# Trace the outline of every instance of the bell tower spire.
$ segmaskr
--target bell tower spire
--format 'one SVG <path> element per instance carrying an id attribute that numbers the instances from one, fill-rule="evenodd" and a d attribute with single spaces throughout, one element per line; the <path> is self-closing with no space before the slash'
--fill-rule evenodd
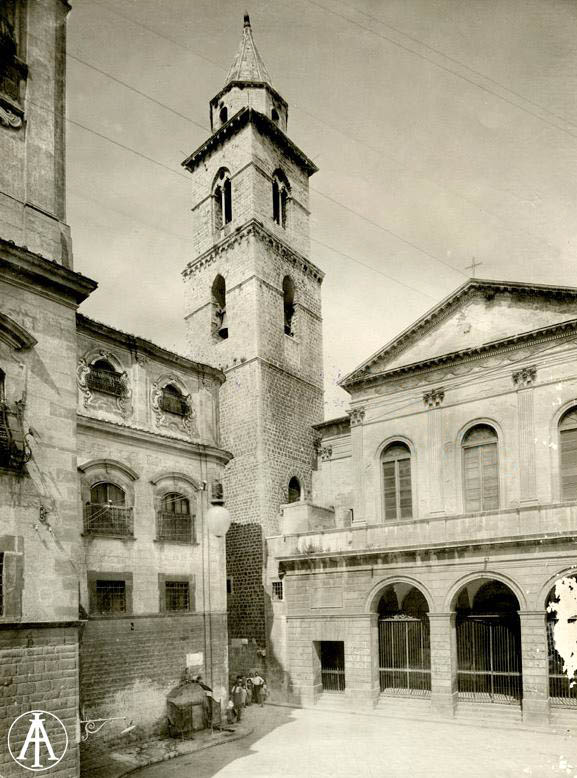
<path id="1" fill-rule="evenodd" d="M 255 44 L 249 14 L 245 12 L 242 36 L 237 52 L 226 77 L 224 87 L 210 102 L 211 130 L 216 131 L 241 109 L 246 107 L 253 108 L 271 119 L 281 129 L 286 133 L 288 117 L 288 105 L 279 93 L 273 88 L 271 76 Z"/>

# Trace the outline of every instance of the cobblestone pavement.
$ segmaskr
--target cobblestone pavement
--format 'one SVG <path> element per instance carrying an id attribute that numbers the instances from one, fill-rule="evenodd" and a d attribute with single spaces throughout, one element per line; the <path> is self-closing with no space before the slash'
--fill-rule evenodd
<path id="1" fill-rule="evenodd" d="M 137 778 L 283 778 L 398 778 L 426 776 L 430 778 L 512 778 L 561 776 L 577 778 L 577 738 L 573 736 L 468 726 L 458 724 L 403 720 L 330 711 L 306 710 L 268 706 L 263 709 L 247 709 L 246 716 L 255 732 L 248 738 L 142 770 L 133 775 Z"/>

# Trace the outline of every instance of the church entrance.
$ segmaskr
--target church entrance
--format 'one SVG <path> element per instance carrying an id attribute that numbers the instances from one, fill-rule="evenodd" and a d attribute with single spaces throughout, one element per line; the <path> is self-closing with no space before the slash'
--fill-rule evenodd
<path id="1" fill-rule="evenodd" d="M 344 692 L 345 688 L 345 671 L 344 648 L 344 642 L 340 641 L 320 641 L 318 645 L 318 650 L 321 668 L 321 680 L 323 692 Z"/>
<path id="2" fill-rule="evenodd" d="M 387 695 L 412 696 L 429 696 L 431 688 L 430 647 L 430 633 L 427 602 L 420 591 L 405 583 L 390 585 L 384 592 L 379 603 L 378 633 L 379 639 L 379 676 L 381 693 Z"/>
<path id="3" fill-rule="evenodd" d="M 476 581 L 463 588 L 457 600 L 456 613 L 457 677 L 459 698 L 465 700 L 511 704 L 519 703 L 522 696 L 521 649 L 520 625 L 518 613 L 519 605 L 516 597 L 506 585 L 498 581 Z"/>

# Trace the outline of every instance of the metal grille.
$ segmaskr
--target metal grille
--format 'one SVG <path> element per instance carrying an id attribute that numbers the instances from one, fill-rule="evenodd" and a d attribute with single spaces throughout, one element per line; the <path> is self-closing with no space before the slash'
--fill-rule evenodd
<path id="1" fill-rule="evenodd" d="M 86 378 L 86 383 L 89 388 L 95 391 L 115 396 L 123 396 L 126 390 L 123 378 L 120 374 L 106 370 L 92 367 L 89 372 Z"/>
<path id="2" fill-rule="evenodd" d="M 183 416 L 183 417 L 188 415 L 190 411 L 190 407 L 186 399 L 180 395 L 170 392 L 165 389 L 161 395 L 159 404 L 161 409 L 166 412 L 176 415 Z"/>
<path id="3" fill-rule="evenodd" d="M 186 611 L 190 610 L 190 589 L 188 581 L 165 581 L 165 607 L 167 611 Z"/>
<path id="4" fill-rule="evenodd" d="M 554 631 L 556 620 L 552 619 L 547 621 L 547 634 L 549 665 L 549 697 L 553 705 L 568 706 L 577 706 L 577 682 L 572 687 L 570 684 L 570 679 L 563 669 L 563 660 L 555 648 Z"/>
<path id="5" fill-rule="evenodd" d="M 119 613 L 126 613 L 126 585 L 124 580 L 97 580 L 95 583 L 95 611 L 102 614 Z"/>
<path id="6" fill-rule="evenodd" d="M 410 696 L 430 696 L 431 684 L 430 653 L 430 626 L 427 618 L 419 619 L 407 617 L 401 618 L 379 619 L 379 672 L 381 693 L 389 695 Z"/>
<path id="7" fill-rule="evenodd" d="M 521 657 L 519 621 L 516 615 L 512 614 L 508 616 L 494 615 L 461 617 L 457 622 L 457 652 L 458 670 L 457 674 L 459 698 L 510 704 L 518 703 L 522 695 Z"/>
<path id="8" fill-rule="evenodd" d="M 26 443 L 22 421 L 22 413 L 17 404 L 13 407 L 4 402 L 0 402 L 0 467 L 19 471 L 30 458 L 30 452 Z"/>
<path id="9" fill-rule="evenodd" d="M 105 504 L 89 503 L 85 506 L 84 523 L 84 529 L 86 534 L 99 535 L 133 536 L 133 508 Z"/>
<path id="10" fill-rule="evenodd" d="M 190 543 L 194 542 L 193 523 L 192 516 L 185 514 L 181 515 L 171 512 L 160 511 L 157 515 L 157 539 L 177 542 Z"/>
<path id="11" fill-rule="evenodd" d="M 344 644 L 342 642 L 330 641 L 320 642 L 321 677 L 322 687 L 324 692 L 344 692 L 345 688 Z"/>
<path id="12" fill-rule="evenodd" d="M 273 598 L 278 601 L 284 600 L 284 592 L 283 581 L 272 581 L 272 588 Z"/>

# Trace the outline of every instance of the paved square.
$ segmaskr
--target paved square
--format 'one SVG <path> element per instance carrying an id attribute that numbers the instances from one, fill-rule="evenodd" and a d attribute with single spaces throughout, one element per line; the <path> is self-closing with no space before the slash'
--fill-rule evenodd
<path id="1" fill-rule="evenodd" d="M 393 719 L 375 715 L 359 715 L 322 710 L 303 710 L 268 706 L 263 709 L 247 709 L 246 718 L 254 727 L 253 735 L 245 739 L 145 769 L 135 774 L 140 778 L 295 778 L 402 778 L 410 776 L 477 778 L 510 778 L 562 776 L 577 778 L 577 737 L 517 730 L 466 726 L 459 724 Z"/>

